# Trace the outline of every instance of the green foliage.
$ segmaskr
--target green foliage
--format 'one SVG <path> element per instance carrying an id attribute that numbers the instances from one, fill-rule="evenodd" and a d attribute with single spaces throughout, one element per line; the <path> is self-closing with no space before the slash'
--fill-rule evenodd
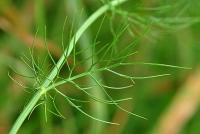
<path id="1" fill-rule="evenodd" d="M 48 113 L 52 114 L 60 118 L 66 118 L 59 109 L 59 105 L 55 102 L 57 98 L 62 97 L 72 107 L 84 115 L 96 121 L 103 123 L 115 125 L 119 125 L 121 123 L 104 120 L 94 116 L 82 108 L 86 104 L 95 102 L 115 107 L 129 114 L 146 120 L 148 118 L 132 112 L 122 107 L 120 103 L 131 100 L 132 98 L 128 97 L 117 99 L 110 93 L 110 89 L 123 91 L 132 87 L 135 85 L 135 81 L 140 80 L 149 79 L 172 75 L 169 73 L 154 74 L 145 76 L 137 76 L 132 73 L 128 73 L 121 71 L 123 68 L 131 66 L 140 66 L 159 67 L 177 69 L 191 69 L 191 68 L 172 65 L 168 64 L 132 61 L 127 60 L 138 53 L 136 50 L 138 42 L 144 37 L 153 40 L 155 32 L 166 31 L 172 31 L 174 32 L 192 25 L 200 21 L 200 17 L 189 17 L 180 15 L 163 17 L 168 11 L 176 7 L 168 5 L 155 7 L 138 7 L 135 13 L 118 7 L 117 7 L 128 0 L 122 0 L 108 1 L 100 1 L 105 4 L 95 12 L 79 26 L 81 27 L 74 34 L 76 22 L 72 21 L 71 28 L 68 28 L 68 40 L 65 44 L 65 37 L 66 26 L 69 22 L 69 18 L 66 16 L 62 30 L 62 39 L 61 44 L 63 53 L 58 61 L 52 54 L 47 43 L 47 26 L 44 25 L 43 34 L 39 34 L 40 29 L 38 28 L 35 35 L 35 39 L 44 35 L 45 41 L 45 47 L 47 51 L 47 54 L 44 59 L 40 59 L 35 52 L 34 40 L 32 46 L 29 50 L 29 57 L 25 56 L 21 58 L 22 60 L 32 72 L 32 76 L 18 73 L 14 68 L 13 71 L 20 76 L 28 78 L 32 80 L 32 87 L 27 87 L 13 78 L 9 75 L 11 79 L 28 91 L 34 94 L 32 98 L 18 117 L 10 132 L 12 134 L 16 134 L 26 119 L 30 117 L 37 107 L 44 107 L 45 120 L 48 121 Z M 96 35 L 93 35 L 94 41 L 85 48 L 83 50 L 78 44 L 82 45 L 79 41 L 92 24 L 101 19 L 100 23 L 96 29 Z M 96 74 L 104 74 L 109 73 L 116 79 L 122 79 L 126 81 L 126 85 L 114 85 L 103 82 L 103 78 L 97 76 Z M 90 99 L 86 100 L 71 97 L 65 94 L 63 90 L 68 90 L 62 86 L 65 85 L 70 85 L 70 87 L 79 91 Z M 37 25 L 43 26 L 46 21 L 44 17 L 45 15 L 43 11 L 44 5 L 38 1 L 37 3 L 39 8 L 36 13 L 37 19 Z M 99 42 L 100 32 L 104 26 L 110 30 L 109 42 L 105 41 Z M 105 98 L 95 94 L 90 91 L 96 89 L 101 90 Z M 149 12 L 159 12 L 154 15 L 149 15 L 148 12 Z M 77 72 L 76 70 L 82 67 L 84 68 L 81 72 Z M 141 15 L 138 11 L 143 11 L 145 15 Z M 122 40 L 125 35 L 127 39 L 126 42 Z M 84 79 L 88 79 L 92 82 L 88 83 Z M 106 12 L 108 12 L 105 16 L 101 18 Z M 119 19 L 116 24 L 113 22 Z M 68 60 L 72 60 L 71 64 Z M 179 14 L 182 14 L 181 10 Z M 49 107 L 49 102 L 51 106 Z"/>

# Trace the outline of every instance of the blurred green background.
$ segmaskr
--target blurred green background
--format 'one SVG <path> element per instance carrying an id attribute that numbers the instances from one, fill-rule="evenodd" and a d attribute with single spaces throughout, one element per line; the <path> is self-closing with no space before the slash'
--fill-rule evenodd
<path id="1" fill-rule="evenodd" d="M 174 69 L 163 67 L 155 67 L 142 65 L 138 66 L 125 67 L 120 70 L 127 74 L 132 74 L 135 76 L 143 76 L 167 73 L 172 75 L 158 78 L 136 80 L 134 86 L 125 90 L 109 90 L 108 92 L 115 98 L 133 97 L 133 100 L 120 103 L 121 106 L 134 113 L 144 116 L 147 120 L 142 119 L 128 114 L 113 106 L 94 103 L 83 103 L 83 109 L 89 113 L 96 116 L 102 117 L 106 120 L 119 123 L 119 126 L 100 123 L 89 118 L 82 114 L 65 102 L 64 98 L 58 97 L 56 101 L 57 106 L 66 119 L 59 118 L 49 112 L 47 122 L 45 121 L 44 110 L 42 106 L 38 106 L 31 115 L 29 120 L 26 120 L 20 129 L 19 134 L 37 133 L 46 134 L 151 134 L 200 134 L 200 71 L 199 64 L 200 50 L 200 0 L 130 0 L 118 8 L 133 15 L 132 19 L 137 21 L 134 23 L 130 22 L 131 27 L 129 29 L 133 36 L 122 35 L 119 42 L 121 49 L 124 49 L 124 44 L 133 39 L 136 45 L 131 51 L 138 51 L 138 53 L 127 58 L 129 62 L 134 61 L 151 62 L 190 67 L 193 68 L 189 70 L 181 69 Z M 45 46 L 44 27 L 47 26 L 47 41 L 49 49 L 55 60 L 58 60 L 63 51 L 61 46 L 63 25 L 67 15 L 69 21 L 64 32 L 64 40 L 66 45 L 69 39 L 69 34 L 71 26 L 76 30 L 91 14 L 108 1 L 94 0 L 0 0 L 0 87 L 1 91 L 0 98 L 0 134 L 4 134 L 8 133 L 14 122 L 24 107 L 33 95 L 33 93 L 28 93 L 20 86 L 8 76 L 8 71 L 14 80 L 26 86 L 30 86 L 34 84 L 31 79 L 22 77 L 14 72 L 13 69 L 21 74 L 31 74 L 32 72 L 22 60 L 23 55 L 28 55 L 37 29 L 39 29 L 34 46 L 34 53 L 39 61 L 44 59 L 47 52 Z M 113 35 L 112 30 L 117 31 L 124 22 L 128 20 L 126 16 L 121 17 L 118 13 L 107 12 L 104 18 L 102 17 L 91 26 L 84 37 L 79 43 L 78 49 L 88 48 L 83 46 L 94 39 L 103 19 L 104 21 L 97 40 L 104 44 L 112 41 Z M 88 96 L 84 95 L 78 90 L 66 84 L 62 91 L 69 96 L 86 100 L 90 100 Z M 100 77 L 106 83 L 113 85 L 124 85 L 128 83 L 122 79 L 115 78 L 108 73 L 102 73 Z M 47 73 L 52 63 L 49 57 L 44 65 L 43 71 Z M 165 20 L 156 22 L 156 18 L 170 18 L 170 21 Z M 75 72 L 78 73 L 83 69 L 84 63 Z M 97 91 L 93 91 L 97 96 L 101 97 L 101 93 Z M 64 68 L 62 71 L 64 76 L 66 72 Z M 84 58 L 79 55 L 78 59 Z M 151 23 L 153 19 L 156 23 Z M 49 107 L 53 107 L 50 102 Z M 97 59 L 102 56 L 97 56 Z"/>

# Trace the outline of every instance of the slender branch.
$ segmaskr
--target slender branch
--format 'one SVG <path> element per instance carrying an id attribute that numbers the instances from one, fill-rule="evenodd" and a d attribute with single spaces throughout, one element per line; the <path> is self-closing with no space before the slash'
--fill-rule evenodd
<path id="1" fill-rule="evenodd" d="M 22 112 L 19 116 L 18 118 L 11 129 L 10 134 L 16 134 L 23 123 L 33 108 L 37 103 L 42 95 L 47 92 L 46 87 L 48 87 L 54 79 L 58 74 L 60 69 L 61 69 L 63 64 L 68 57 L 71 53 L 74 47 L 74 46 L 82 35 L 88 28 L 91 24 L 107 11 L 110 9 L 110 6 L 117 6 L 123 3 L 128 0 L 114 0 L 108 4 L 103 6 L 99 9 L 87 19 L 83 25 L 81 26 L 77 32 L 73 37 L 70 43 L 68 48 L 65 51 L 50 74 L 41 86 L 41 87 L 39 90 L 30 101 Z"/>

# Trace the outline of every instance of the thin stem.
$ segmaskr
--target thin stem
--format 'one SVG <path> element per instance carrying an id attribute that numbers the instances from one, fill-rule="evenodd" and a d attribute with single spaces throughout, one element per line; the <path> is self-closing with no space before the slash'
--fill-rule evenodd
<path id="1" fill-rule="evenodd" d="M 91 24 L 107 11 L 110 9 L 110 6 L 115 6 L 119 5 L 123 3 L 128 0 L 115 0 L 110 3 L 106 5 L 103 6 L 99 9 L 86 20 L 84 24 L 80 27 L 76 34 L 75 34 L 70 42 L 69 47 L 70 48 L 67 48 L 59 60 L 56 65 L 53 69 L 50 74 L 41 86 L 41 87 L 28 104 L 19 116 L 15 123 L 14 124 L 10 132 L 10 134 L 16 134 L 26 118 L 27 118 L 28 115 L 37 103 L 42 95 L 47 92 L 46 87 L 48 87 L 57 75 L 58 75 L 59 69 L 61 69 L 63 64 L 68 56 L 70 55 L 74 47 L 74 46 L 82 35 L 88 28 Z"/>
<path id="2" fill-rule="evenodd" d="M 89 17 L 73 37 L 71 41 L 70 42 L 69 46 L 65 51 L 59 60 L 56 66 L 51 72 L 49 76 L 48 75 L 48 79 L 42 84 L 42 87 L 47 87 L 53 80 L 56 76 L 58 72 L 58 69 L 62 67 L 63 63 L 64 62 L 65 62 L 66 57 L 68 57 L 71 53 L 74 47 L 74 46 L 77 42 L 83 33 L 87 30 L 89 26 L 103 14 L 110 9 L 110 5 L 115 6 L 119 5 L 128 0 L 116 0 L 112 1 L 109 5 L 105 5 L 99 9 L 93 14 Z"/>
<path id="3" fill-rule="evenodd" d="M 96 40 L 93 45 L 93 40 L 92 42 L 90 32 L 88 29 L 87 33 L 86 31 L 80 40 L 79 47 L 79 48 L 84 51 L 81 55 L 82 59 L 88 59 L 84 61 L 84 66 L 86 70 L 90 68 L 93 64 L 95 61 L 95 64 L 98 60 L 96 55 L 95 57 L 95 52 L 94 52 Z M 81 24 L 85 22 L 83 21 L 87 19 L 86 14 L 84 11 L 81 11 L 81 15 L 80 16 L 79 10 L 83 8 L 83 3 L 80 1 L 72 0 L 68 0 L 68 1 L 67 5 L 70 5 L 70 7 L 68 7 L 70 10 L 69 14 L 71 17 L 73 16 L 78 19 L 79 24 L 74 27 L 79 27 L 80 25 Z M 107 109 L 107 105 L 106 107 L 105 103 L 100 103 L 97 101 L 92 102 L 94 103 L 90 103 L 91 107 L 91 111 L 92 115 L 93 116 L 102 120 L 107 120 L 107 114 L 108 116 Z M 92 120 L 89 131 L 89 133 L 94 134 L 92 133 L 98 134 L 102 134 L 104 129 L 104 125 L 103 124 L 96 121 L 97 120 Z M 89 91 L 90 92 L 82 91 L 84 92 L 90 97 L 92 98 L 92 94 L 96 96 L 96 98 L 106 99 L 106 98 L 99 86 L 96 86 L 94 90 L 94 88 Z M 95 83 L 92 79 L 88 78 L 87 81 L 88 85 L 95 85 Z M 96 72 L 95 74 L 94 72 L 95 77 L 102 80 L 100 72 Z M 99 27 L 99 31 L 101 30 L 102 24 Z M 98 69 L 96 68 L 98 67 L 93 67 L 94 70 Z M 103 18 L 102 23 L 104 20 Z M 99 34 L 95 35 L 98 36 L 98 35 Z"/>
<path id="4" fill-rule="evenodd" d="M 40 90 L 39 90 L 30 101 L 24 109 L 22 113 L 20 114 L 12 128 L 10 132 L 10 134 L 16 134 L 19 129 L 23 123 L 24 121 L 28 116 L 31 112 L 34 107 L 37 103 L 41 96 L 46 92 L 44 88 Z"/>

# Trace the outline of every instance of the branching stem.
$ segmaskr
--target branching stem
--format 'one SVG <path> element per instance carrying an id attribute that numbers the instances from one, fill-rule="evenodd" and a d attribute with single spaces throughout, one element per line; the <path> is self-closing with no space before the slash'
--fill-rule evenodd
<path id="1" fill-rule="evenodd" d="M 119 5 L 123 3 L 128 0 L 113 0 L 113 1 L 103 6 L 90 16 L 85 22 L 79 29 L 77 32 L 72 38 L 70 42 L 69 47 L 65 50 L 63 54 L 53 69 L 50 74 L 41 86 L 41 87 L 26 106 L 14 124 L 10 132 L 10 134 L 16 134 L 23 123 L 30 113 L 31 111 L 40 99 L 42 95 L 48 91 L 47 88 L 52 82 L 57 75 L 59 74 L 59 70 L 61 69 L 63 64 L 71 53 L 74 47 L 74 46 L 82 35 L 88 28 L 91 24 L 112 7 L 118 6 Z"/>

